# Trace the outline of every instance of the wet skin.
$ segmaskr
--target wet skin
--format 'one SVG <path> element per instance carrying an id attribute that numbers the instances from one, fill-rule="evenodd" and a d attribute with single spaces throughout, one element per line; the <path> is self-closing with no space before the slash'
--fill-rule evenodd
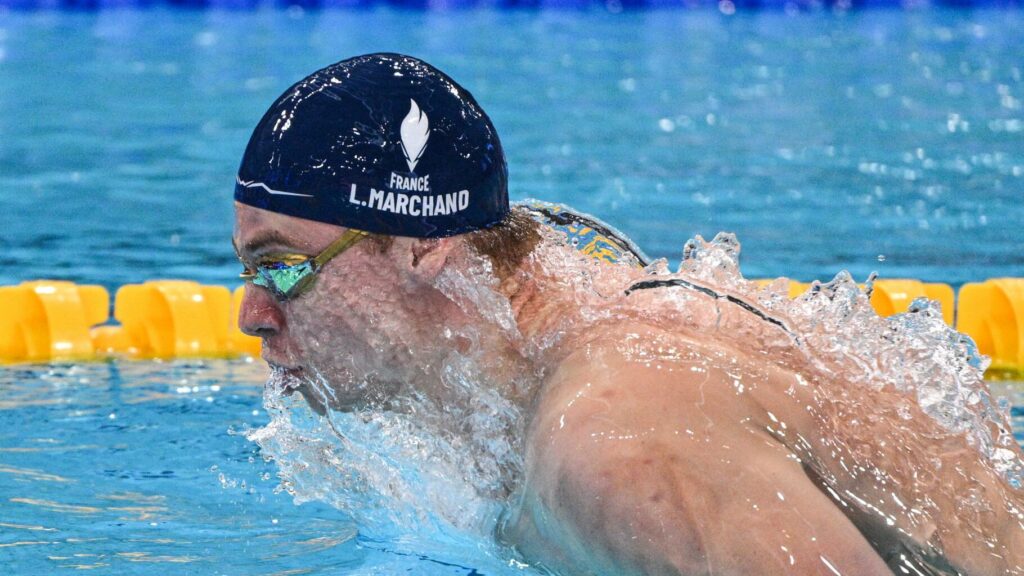
<path id="1" fill-rule="evenodd" d="M 566 574 L 887 574 L 901 566 L 900 555 L 928 557 L 932 566 L 950 566 L 971 575 L 1024 573 L 1024 524 L 1009 509 L 1024 509 L 1021 494 L 1008 486 L 965 442 L 942 437 L 936 423 L 918 410 L 906 421 L 881 422 L 871 438 L 843 437 L 851 416 L 829 411 L 827 397 L 843 391 L 843 382 L 819 377 L 811 368 L 785 361 L 771 362 L 742 342 L 712 341 L 686 329 L 670 329 L 628 309 L 649 310 L 648 294 L 631 295 L 624 313 L 591 326 L 584 334 L 567 334 L 542 353 L 530 353 L 529 342 L 548 339 L 568 322 L 581 321 L 572 283 L 547 282 L 544 269 L 529 269 L 498 288 L 508 299 L 522 338 L 513 338 L 436 289 L 446 267 L 470 265 L 465 246 L 458 238 L 430 241 L 399 238 L 382 254 L 364 242 L 331 262 L 309 294 L 282 304 L 261 287 L 248 287 L 239 320 L 244 332 L 263 338 L 265 360 L 299 374 L 321 373 L 331 382 L 331 398 L 317 394 L 307 385 L 298 389 L 316 410 L 345 409 L 405 392 L 402 382 L 418 382 L 418 394 L 444 394 L 430 387 L 445 354 L 466 344 L 438 336 L 444 329 L 471 326 L 493 358 L 484 380 L 500 387 L 517 373 L 533 370 L 546 375 L 537 388 L 517 399 L 528 415 L 524 490 L 500 536 L 531 560 Z M 316 254 L 341 234 L 344 229 L 236 205 L 235 241 L 246 262 L 277 251 Z M 849 472 L 866 446 L 886 468 L 875 475 Z M 966 518 L 960 497 L 967 488 L 981 501 L 980 513 Z M 882 390 L 865 400 L 887 407 L 903 400 L 896 392 Z M 596 288 L 609 294 L 621 289 L 611 285 Z"/>
<path id="2" fill-rule="evenodd" d="M 396 237 L 384 254 L 367 239 L 329 262 L 317 277 L 313 288 L 301 297 L 279 303 L 267 289 L 248 284 L 240 310 L 239 327 L 246 333 L 263 339 L 262 357 L 270 364 L 300 377 L 298 381 L 322 374 L 330 383 L 328 398 L 318 393 L 307 383 L 297 389 L 320 414 L 327 405 L 336 410 L 348 410 L 372 403 L 378 404 L 399 393 L 403 382 L 430 382 L 449 351 L 465 349 L 466 342 L 456 335 L 444 337 L 445 327 L 458 333 L 460 327 L 471 321 L 459 306 L 437 291 L 424 289 L 444 268 L 448 259 L 459 256 L 461 242 L 455 239 L 423 240 Z M 316 255 L 342 234 L 346 228 L 281 215 L 237 203 L 234 243 L 242 260 L 249 265 L 276 254 Z M 506 348 L 496 334 L 480 333 L 480 340 L 501 355 Z M 496 381 L 506 381 L 517 368 L 507 363 L 493 375 Z"/>
<path id="3" fill-rule="evenodd" d="M 852 475 L 844 468 L 857 458 L 840 443 L 824 443 L 843 419 L 812 414 L 819 386 L 745 352 L 639 323 L 614 325 L 566 357 L 545 385 L 530 431 L 526 500 L 507 536 L 529 554 L 568 574 L 591 562 L 601 574 L 864 574 L 917 573 L 927 566 L 951 568 L 970 575 L 1020 574 L 1024 568 L 1024 526 L 1006 507 L 1023 508 L 1024 499 L 962 442 L 932 450 L 900 439 L 938 438 L 933 420 L 917 410 L 909 421 L 885 424 L 905 428 L 901 435 L 870 437 L 868 443 L 892 448 L 884 484 L 871 474 Z M 965 519 L 959 503 L 963 475 L 984 493 L 985 518 Z M 968 534 L 967 523 L 978 522 L 993 546 Z M 926 517 L 912 511 L 925 498 L 936 501 Z M 878 392 L 877 403 L 898 403 L 898 394 Z M 629 341 L 658 342 L 643 355 Z M 936 453 L 944 462 L 940 473 L 928 458 Z M 943 555 L 932 554 L 930 544 L 941 545 Z"/>

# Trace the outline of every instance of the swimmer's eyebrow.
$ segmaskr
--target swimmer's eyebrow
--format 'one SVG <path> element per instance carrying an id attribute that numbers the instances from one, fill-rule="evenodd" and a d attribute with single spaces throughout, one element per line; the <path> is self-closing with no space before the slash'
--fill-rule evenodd
<path id="1" fill-rule="evenodd" d="M 271 246 L 282 247 L 289 247 L 297 245 L 293 239 L 287 237 L 276 230 L 271 229 L 257 234 L 241 245 L 241 251 L 234 237 L 232 237 L 232 243 L 237 253 L 240 257 L 243 251 L 247 254 L 251 255 L 255 255 Z"/>

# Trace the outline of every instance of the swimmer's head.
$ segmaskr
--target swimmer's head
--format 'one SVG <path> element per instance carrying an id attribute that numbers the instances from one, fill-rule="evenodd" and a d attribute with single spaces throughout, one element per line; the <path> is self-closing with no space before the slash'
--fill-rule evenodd
<path id="1" fill-rule="evenodd" d="M 271 364 L 309 381 L 328 381 L 332 385 L 331 398 L 317 398 L 309 387 L 300 389 L 312 405 L 346 407 L 393 394 L 397 385 L 416 380 L 415 371 L 436 367 L 438 358 L 465 344 L 443 329 L 471 323 L 464 304 L 456 303 L 439 289 L 447 272 L 475 267 L 490 271 L 499 283 L 510 276 L 539 239 L 535 223 L 525 211 L 509 209 L 504 155 L 494 127 L 471 95 L 446 75 L 420 60 L 395 54 L 375 54 L 349 59 L 316 72 L 283 93 L 260 120 L 244 153 L 235 188 L 236 211 L 235 244 L 249 277 L 238 323 L 244 332 L 263 338 L 263 356 Z M 298 285 L 301 264 L 323 254 L 334 255 L 316 263 L 316 279 L 285 295 L 288 287 Z M 351 230 L 368 231 L 370 237 L 339 252 L 331 248 Z"/>
<path id="2" fill-rule="evenodd" d="M 269 108 L 251 136 L 236 177 L 235 198 L 238 202 L 280 214 L 391 236 L 438 238 L 489 228 L 508 215 L 507 170 L 502 147 L 491 121 L 468 91 L 442 72 L 421 60 L 399 54 L 379 53 L 350 58 L 317 71 L 289 88 Z"/>

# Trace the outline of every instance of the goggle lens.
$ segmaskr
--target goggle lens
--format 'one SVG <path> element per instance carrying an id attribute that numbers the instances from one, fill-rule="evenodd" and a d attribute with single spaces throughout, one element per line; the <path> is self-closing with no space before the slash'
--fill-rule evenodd
<path id="1" fill-rule="evenodd" d="M 353 246 L 368 236 L 367 232 L 350 229 L 317 256 L 313 258 L 298 256 L 285 257 L 284 261 L 265 262 L 256 266 L 254 271 L 247 268 L 239 277 L 270 290 L 279 300 L 288 300 L 301 294 L 309 288 L 320 269 L 330 260 Z"/>
<path id="2" fill-rule="evenodd" d="M 314 272 L 311 260 L 295 265 L 288 265 L 280 263 L 258 266 L 256 277 L 252 279 L 254 284 L 270 289 L 280 296 L 289 297 L 299 284 L 304 284 L 303 280 Z"/>

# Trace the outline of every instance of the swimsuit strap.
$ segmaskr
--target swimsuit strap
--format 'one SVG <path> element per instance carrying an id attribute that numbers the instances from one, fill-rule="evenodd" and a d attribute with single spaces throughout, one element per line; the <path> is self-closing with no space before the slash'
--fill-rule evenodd
<path id="1" fill-rule="evenodd" d="M 800 341 L 784 322 L 769 315 L 755 306 L 741 299 L 729 294 L 720 294 L 711 288 L 678 278 L 671 279 L 647 280 L 636 282 L 624 291 L 627 296 L 638 290 L 675 286 L 693 290 L 707 295 L 719 300 L 723 300 L 733 304 L 767 322 L 780 328 L 792 337 L 799 343 Z"/>
<path id="2" fill-rule="evenodd" d="M 650 262 L 649 258 L 631 241 L 622 233 L 599 219 L 562 204 L 552 203 L 532 199 L 516 203 L 516 206 L 528 210 L 535 220 L 566 235 L 568 243 L 583 254 L 600 261 L 617 264 L 623 264 L 639 268 L 647 266 Z"/>

